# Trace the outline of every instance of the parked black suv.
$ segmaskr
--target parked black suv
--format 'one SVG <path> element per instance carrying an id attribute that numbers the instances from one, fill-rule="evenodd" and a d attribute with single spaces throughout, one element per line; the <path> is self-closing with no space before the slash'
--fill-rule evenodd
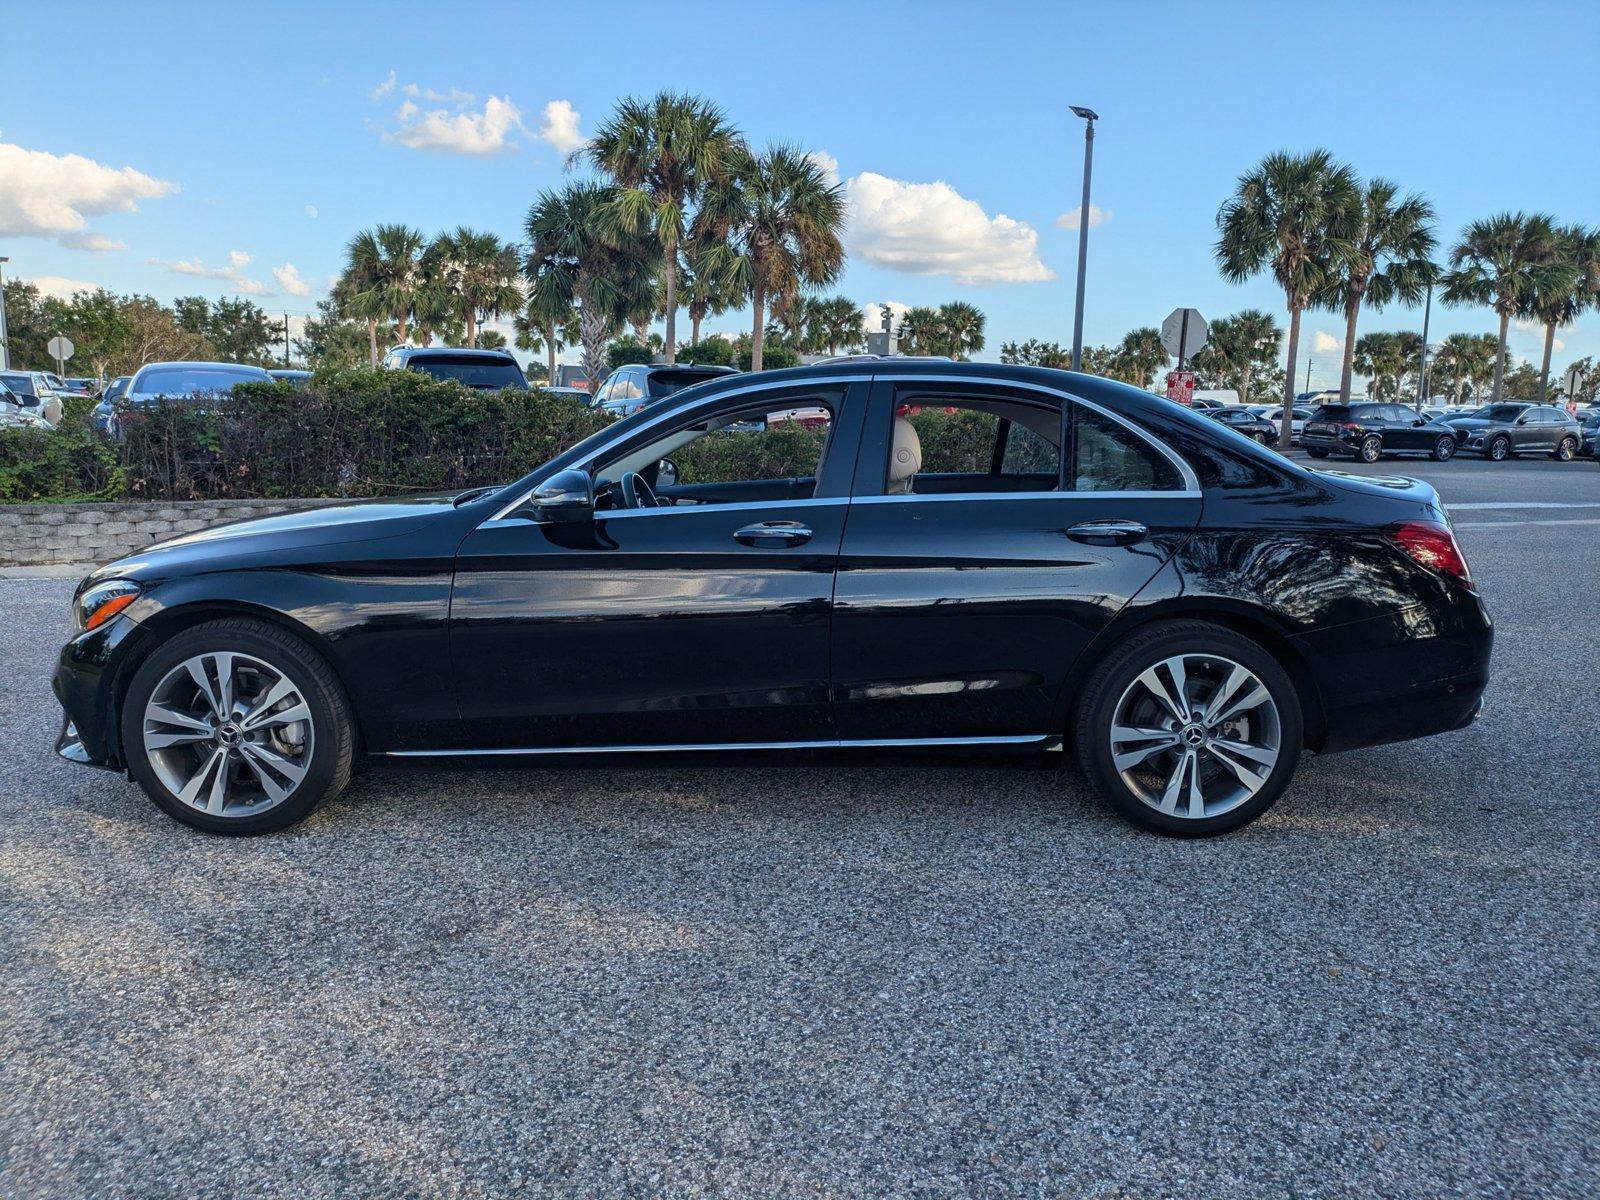
<path id="1" fill-rule="evenodd" d="M 1425 453 L 1436 461 L 1447 461 L 1457 451 L 1458 435 L 1449 425 L 1422 416 L 1409 406 L 1398 403 L 1364 402 L 1348 404 L 1323 404 L 1310 416 L 1301 435 L 1301 444 L 1312 458 L 1324 458 L 1332 454 L 1347 455 L 1365 462 L 1376 462 L 1387 453 Z"/>
<path id="2" fill-rule="evenodd" d="M 410 370 L 428 374 L 438 379 L 452 379 L 476 390 L 497 391 L 506 388 L 528 388 L 525 376 L 513 356 L 508 351 L 437 347 L 396 347 L 386 354 L 382 364 L 387 369 Z"/>
<path id="3" fill-rule="evenodd" d="M 1577 418 L 1581 429 L 1581 441 L 1579 453 L 1583 457 L 1600 458 L 1600 408 L 1590 408 L 1580 411 Z"/>
<path id="4" fill-rule="evenodd" d="M 737 373 L 733 367 L 689 364 L 635 364 L 618 368 L 607 377 L 596 392 L 592 403 L 617 416 L 625 416 L 692 385 L 723 376 Z"/>
<path id="5" fill-rule="evenodd" d="M 1455 431 L 1461 452 L 1477 454 L 1497 462 L 1526 453 L 1544 453 L 1563 461 L 1573 459 L 1581 447 L 1583 434 L 1581 426 L 1563 409 L 1555 406 L 1513 402 L 1487 405 L 1470 413 L 1447 419 L 1447 424 Z"/>

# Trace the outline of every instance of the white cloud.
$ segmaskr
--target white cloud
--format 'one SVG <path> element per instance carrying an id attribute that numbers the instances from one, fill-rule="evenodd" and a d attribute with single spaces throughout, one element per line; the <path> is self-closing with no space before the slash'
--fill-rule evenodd
<path id="1" fill-rule="evenodd" d="M 58 243 L 64 247 L 98 253 L 126 249 L 126 243 L 112 239 L 102 234 L 90 231 L 66 234 L 58 236 Z"/>
<path id="2" fill-rule="evenodd" d="M 971 285 L 1037 282 L 1053 279 L 1056 275 L 1039 259 L 1037 231 L 1030 225 L 999 213 L 991 218 L 977 202 L 964 197 L 944 182 L 910 183 L 863 171 L 844 185 L 851 210 L 846 239 L 851 252 L 877 265 L 912 274 L 949 276 L 955 283 Z"/>
<path id="3" fill-rule="evenodd" d="M 538 131 L 538 136 L 564 157 L 583 148 L 589 141 L 579 131 L 580 114 L 568 100 L 560 99 L 547 102 L 542 109 L 542 118 Z"/>
<path id="4" fill-rule="evenodd" d="M 1080 227 L 1080 208 L 1074 208 L 1057 216 L 1054 221 L 1056 227 L 1076 232 Z M 1088 224 L 1091 229 L 1098 227 L 1113 217 L 1113 211 L 1091 203 L 1088 209 Z"/>
<path id="5" fill-rule="evenodd" d="M 402 90 L 405 97 L 420 98 L 433 103 L 447 103 L 459 108 L 472 104 L 476 101 L 476 94 L 452 87 L 445 91 L 439 91 L 429 88 L 421 88 L 417 83 L 407 83 Z"/>
<path id="6" fill-rule="evenodd" d="M 261 281 L 246 277 L 242 272 L 252 259 L 248 253 L 233 249 L 229 254 L 228 265 L 223 267 L 206 267 L 199 258 L 167 262 L 153 257 L 147 260 L 150 264 L 161 266 L 174 273 L 218 280 L 228 283 L 240 294 L 266 297 L 273 295 Z"/>
<path id="7" fill-rule="evenodd" d="M 317 219 L 320 215 L 317 206 L 309 204 L 305 206 L 306 215 L 311 219 Z"/>
<path id="8" fill-rule="evenodd" d="M 432 152 L 487 156 L 516 147 L 511 137 L 523 128 L 520 109 L 508 99 L 490 94 L 481 112 L 465 110 L 453 112 L 444 108 L 423 110 L 410 100 L 405 101 L 395 113 L 399 127 L 388 137 L 408 147 Z"/>
<path id="9" fill-rule="evenodd" d="M 271 272 L 279 287 L 292 296 L 302 297 L 309 295 L 312 290 L 312 285 L 301 278 L 295 265 L 287 262 L 281 266 L 272 268 Z"/>
<path id="10" fill-rule="evenodd" d="M 101 286 L 94 283 L 57 276 L 33 276 L 24 280 L 38 288 L 43 295 L 69 301 L 77 292 L 94 292 Z"/>
<path id="11" fill-rule="evenodd" d="M 1333 354 L 1342 352 L 1342 340 L 1324 331 L 1319 330 L 1313 334 L 1311 349 L 1314 353 L 1323 354 Z"/>
<path id="12" fill-rule="evenodd" d="M 53 237 L 74 248 L 98 250 L 121 249 L 121 245 L 88 230 L 88 218 L 110 213 L 136 211 L 139 200 L 162 198 L 177 190 L 176 185 L 127 167 L 116 169 L 76 154 L 60 156 L 0 142 L 0 237 Z"/>
<path id="13" fill-rule="evenodd" d="M 372 89 L 369 94 L 371 101 L 376 102 L 386 97 L 395 90 L 397 82 L 396 72 L 391 68 L 386 79 Z"/>
<path id="14" fill-rule="evenodd" d="M 838 161 L 834 156 L 825 151 L 817 150 L 810 153 L 806 156 L 821 169 L 827 182 L 831 186 L 837 186 L 840 182 L 839 166 Z"/>

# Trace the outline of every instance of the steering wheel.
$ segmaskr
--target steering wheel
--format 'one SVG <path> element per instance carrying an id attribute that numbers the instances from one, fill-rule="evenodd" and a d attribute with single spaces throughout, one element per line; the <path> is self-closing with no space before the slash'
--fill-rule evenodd
<path id="1" fill-rule="evenodd" d="M 649 482 L 636 472 L 630 471 L 623 474 L 619 482 L 625 507 L 632 509 L 659 507 L 660 502 Z"/>

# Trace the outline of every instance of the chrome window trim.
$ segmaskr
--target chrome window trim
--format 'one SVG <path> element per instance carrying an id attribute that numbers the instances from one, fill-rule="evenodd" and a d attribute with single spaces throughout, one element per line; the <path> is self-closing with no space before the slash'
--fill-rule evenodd
<path id="1" fill-rule="evenodd" d="M 867 504 L 918 501 L 923 502 L 1037 500 L 1061 500 L 1097 498 L 1134 499 L 1198 499 L 1203 494 L 1197 490 L 1081 490 L 996 492 L 933 493 L 929 494 L 905 493 L 852 497 L 853 504 Z"/>
<path id="2" fill-rule="evenodd" d="M 400 750 L 383 752 L 386 757 L 409 758 L 562 755 L 813 749 L 870 748 L 908 748 L 928 746 L 1048 745 L 1061 737 L 1057 734 L 1042 733 L 1023 735 L 917 738 L 849 739 L 698 743 L 630 744 L 581 746 Z"/>
<path id="3" fill-rule="evenodd" d="M 802 391 L 815 385 L 847 385 L 858 382 L 871 382 L 873 377 L 857 375 L 823 375 L 797 383 L 777 383 L 756 381 L 721 394 L 715 398 L 719 401 L 761 390 L 781 390 L 793 386 Z M 682 415 L 682 409 L 675 408 L 643 423 L 627 434 L 597 447 L 590 455 L 569 465 L 569 469 L 585 469 L 620 442 L 636 433 L 648 430 Z M 502 520 L 530 499 L 535 489 L 530 488 L 490 517 L 490 521 Z"/>

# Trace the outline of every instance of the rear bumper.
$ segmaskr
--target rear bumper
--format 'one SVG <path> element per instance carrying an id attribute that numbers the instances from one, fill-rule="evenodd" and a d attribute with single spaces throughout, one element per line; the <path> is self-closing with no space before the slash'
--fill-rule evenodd
<path id="1" fill-rule="evenodd" d="M 1347 454 L 1355 456 L 1356 450 L 1354 446 L 1344 441 L 1340 436 L 1323 433 L 1310 433 L 1302 431 L 1297 440 L 1302 449 L 1313 449 L 1322 450 L 1332 454 Z"/>
<path id="2" fill-rule="evenodd" d="M 1460 729 L 1478 719 L 1489 678 L 1493 639 L 1492 621 L 1478 596 L 1458 588 L 1459 595 L 1448 612 L 1418 606 L 1398 613 L 1303 635 L 1292 639 L 1313 668 L 1323 703 L 1325 727 L 1318 751 L 1333 752 L 1413 739 Z"/>

